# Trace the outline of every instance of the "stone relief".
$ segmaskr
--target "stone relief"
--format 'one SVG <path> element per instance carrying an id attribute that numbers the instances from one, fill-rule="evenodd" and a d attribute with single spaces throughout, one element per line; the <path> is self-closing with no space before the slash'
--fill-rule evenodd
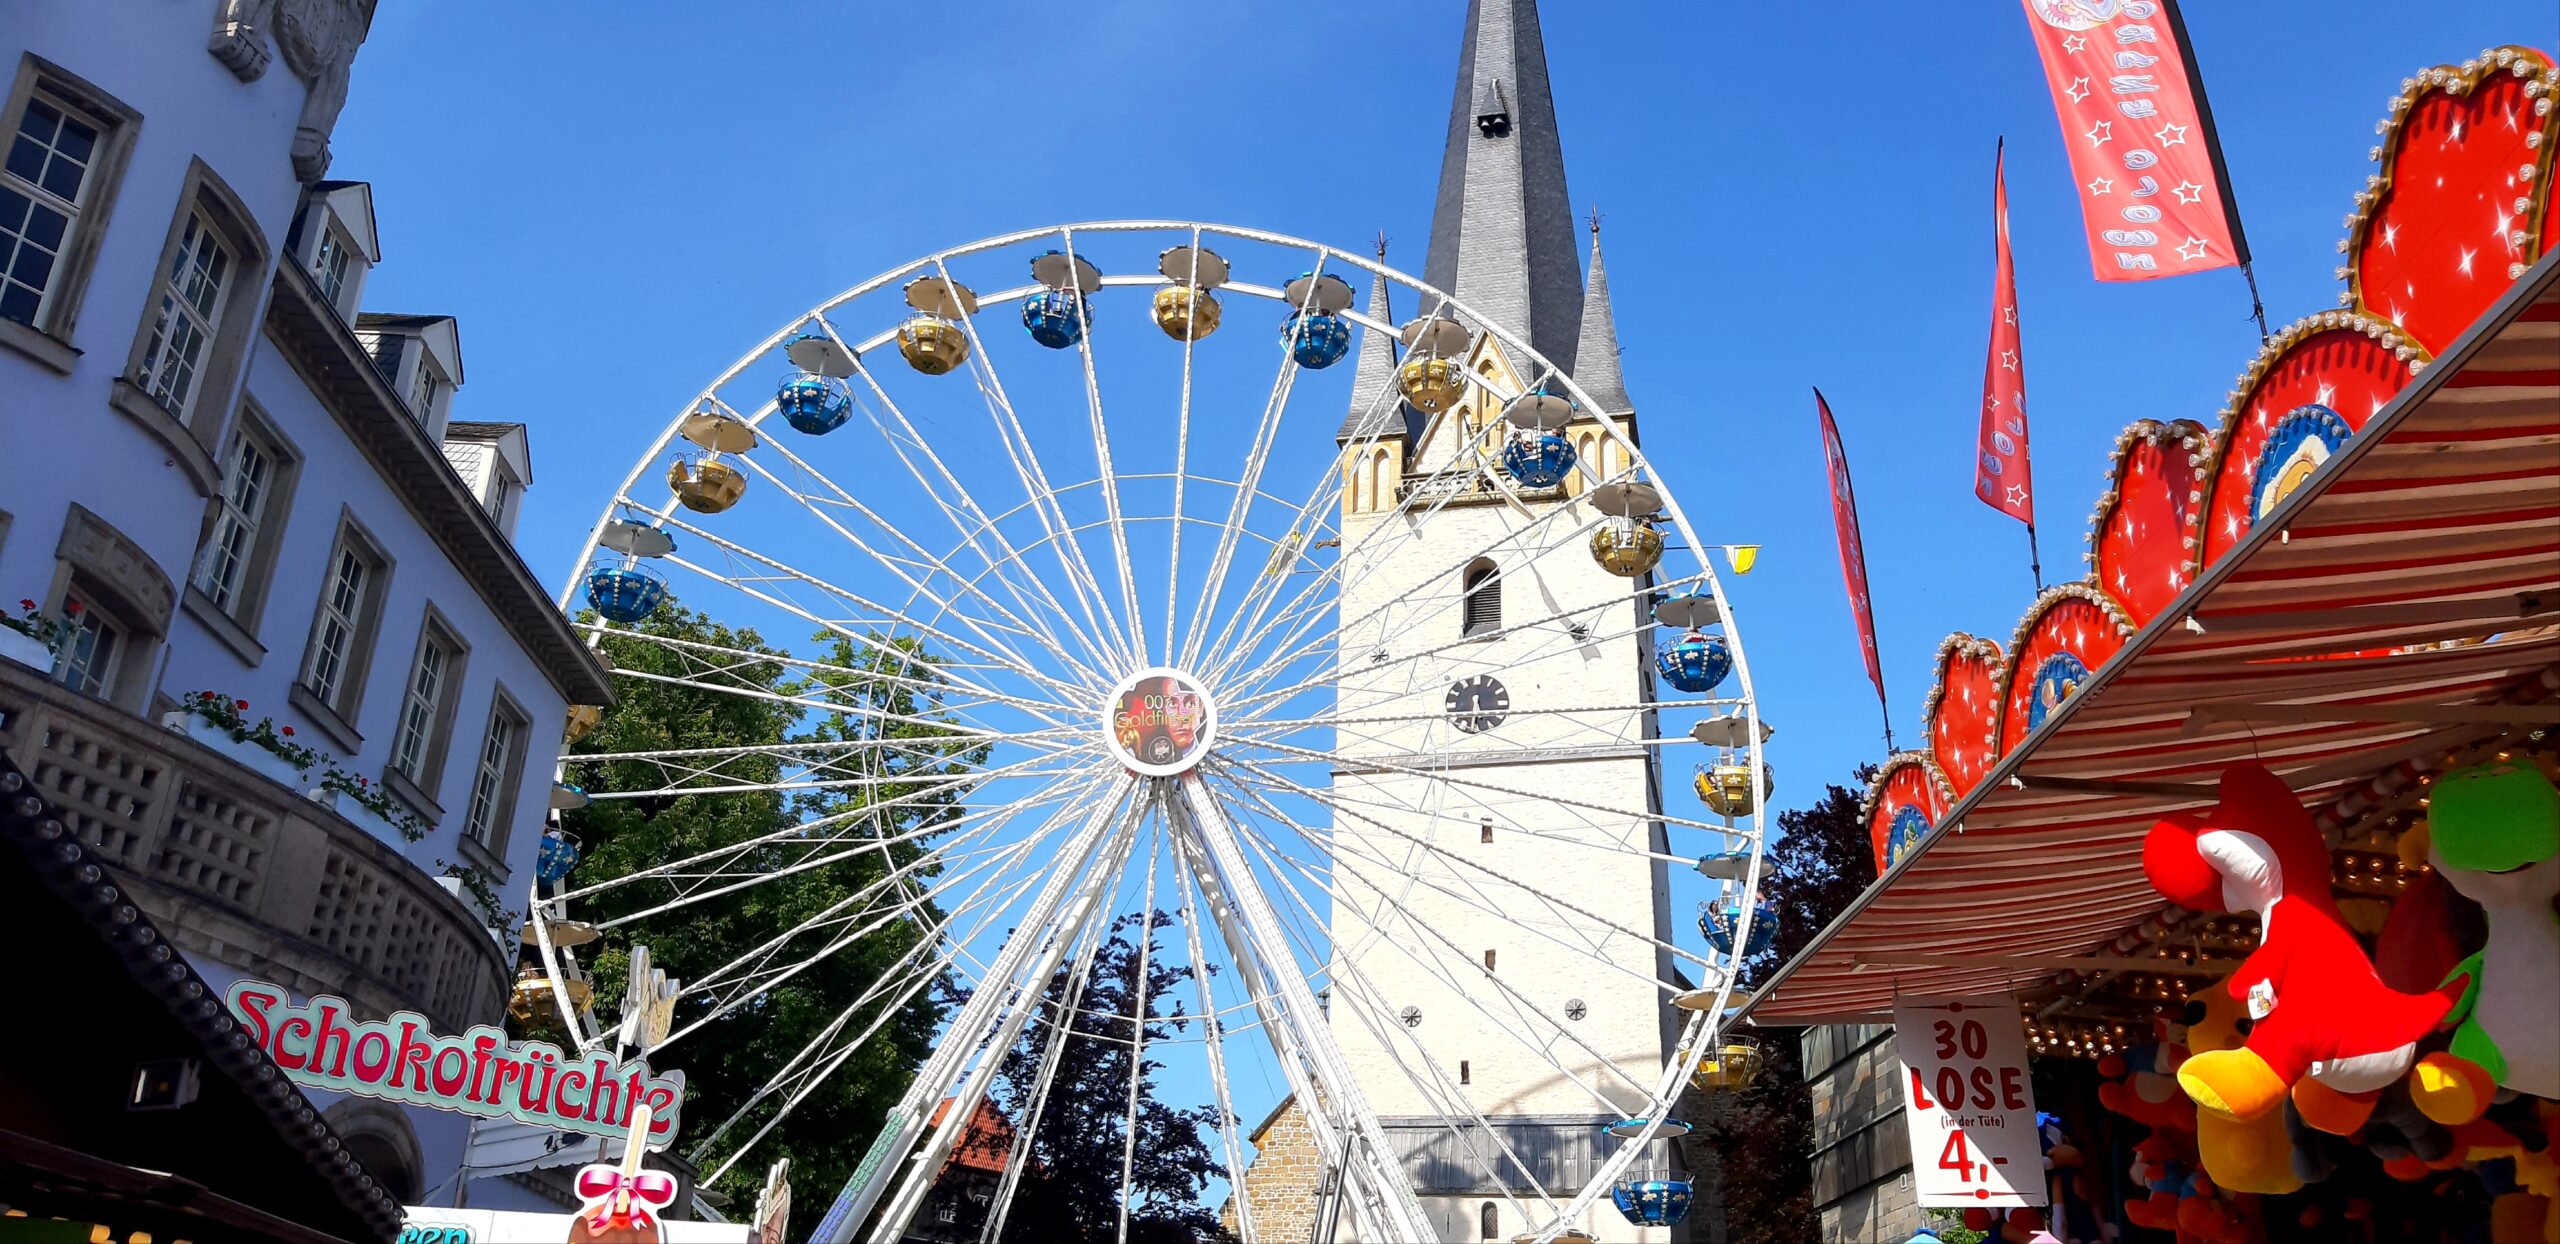
<path id="1" fill-rule="evenodd" d="M 377 0 L 221 0 L 207 49 L 244 83 L 263 76 L 273 55 L 267 43 L 271 35 L 289 70 L 309 89 L 290 151 L 297 178 L 305 184 L 319 180 L 331 160 L 327 141 L 345 101 L 353 57 L 367 35 Z"/>

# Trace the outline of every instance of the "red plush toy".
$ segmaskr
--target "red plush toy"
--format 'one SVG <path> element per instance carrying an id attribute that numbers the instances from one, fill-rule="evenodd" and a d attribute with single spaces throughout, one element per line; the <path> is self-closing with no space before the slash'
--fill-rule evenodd
<path id="1" fill-rule="evenodd" d="M 2262 944 L 2229 979 L 2226 989 L 2245 1004 L 2254 1025 L 2241 1049 L 2194 1054 L 2178 1068 L 2178 1080 L 2198 1104 L 2246 1120 L 2263 1117 L 2305 1076 L 2341 1094 L 2371 1094 L 2408 1072 L 2419 1039 L 2435 1028 L 2452 1003 L 2445 994 L 2407 994 L 2386 987 L 2346 924 L 2330 891 L 2330 855 L 2311 819 L 2282 780 L 2258 763 L 2240 763 L 2223 771 L 2218 805 L 2203 815 L 2182 814 L 2162 820 L 2147 834 L 2144 868 L 2154 887 L 2173 902 L 2197 911 L 2254 911 L 2262 922 Z"/>

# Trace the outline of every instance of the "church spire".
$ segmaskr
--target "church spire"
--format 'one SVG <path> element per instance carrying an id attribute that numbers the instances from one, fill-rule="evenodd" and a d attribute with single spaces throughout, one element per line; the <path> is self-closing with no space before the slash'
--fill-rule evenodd
<path id="1" fill-rule="evenodd" d="M 1604 412 L 1613 415 L 1631 412 L 1633 406 L 1626 392 L 1620 365 L 1619 349 L 1601 245 L 1599 213 L 1595 210 L 1589 218 L 1590 254 L 1579 338 L 1572 377 Z"/>
<path id="2" fill-rule="evenodd" d="M 1363 327 L 1349 411 L 1336 439 L 1346 442 L 1381 434 L 1395 435 L 1404 432 L 1401 399 L 1381 396 L 1395 384 L 1396 359 L 1389 285 L 1383 274 L 1374 274 L 1365 313 L 1377 323 L 1390 326 L 1388 332 Z M 1375 242 L 1375 255 L 1383 268 L 1388 240 L 1382 231 Z"/>
<path id="3" fill-rule="evenodd" d="M 1426 280 L 1472 306 L 1564 369 L 1572 369 L 1583 312 L 1583 288 L 1560 140 L 1557 132 L 1536 0 L 1470 0 L 1427 256 Z"/>

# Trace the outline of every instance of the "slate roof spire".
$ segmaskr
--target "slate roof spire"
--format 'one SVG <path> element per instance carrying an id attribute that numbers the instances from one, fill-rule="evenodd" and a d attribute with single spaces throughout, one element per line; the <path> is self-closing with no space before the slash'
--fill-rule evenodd
<path id="1" fill-rule="evenodd" d="M 1348 414 L 1336 437 L 1343 442 L 1362 439 L 1384 430 L 1390 435 L 1403 431 L 1400 399 L 1380 396 L 1395 385 L 1396 341 L 1392 333 L 1363 328 Z M 1365 313 L 1381 324 L 1394 325 L 1388 283 L 1384 275 L 1373 275 Z M 1375 244 L 1376 257 L 1383 267 L 1387 249 L 1387 236 L 1381 231 Z"/>
<path id="2" fill-rule="evenodd" d="M 1573 377 L 1603 412 L 1614 415 L 1630 412 L 1633 407 L 1625 389 L 1606 271 L 1602 256 L 1599 213 L 1595 210 L 1589 218 L 1590 256 Z"/>
<path id="3" fill-rule="evenodd" d="M 1536 0 L 1470 0 L 1425 268 L 1426 280 L 1472 306 L 1564 369 L 1573 368 L 1584 309 L 1583 281 Z"/>

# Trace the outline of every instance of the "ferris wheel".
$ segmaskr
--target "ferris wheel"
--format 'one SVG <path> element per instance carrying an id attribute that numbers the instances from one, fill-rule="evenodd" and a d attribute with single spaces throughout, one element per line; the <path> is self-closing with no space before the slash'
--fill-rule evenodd
<path id="1" fill-rule="evenodd" d="M 562 879 L 536 923 L 621 890 L 613 937 L 781 878 L 871 853 L 873 879 L 830 907 L 774 926 L 752 953 L 687 983 L 659 1057 L 681 1065 L 688 1035 L 891 923 L 920 934 L 734 1117 L 687 1124 L 706 1183 L 741 1162 L 814 1085 L 882 1040 L 880 1016 L 921 996 L 952 999 L 911 1085 L 876 1137 L 819 1238 L 899 1238 L 1015 1048 L 1042 1051 L 1016 1133 L 1035 1132 L 1061 1045 L 1053 981 L 1081 981 L 1107 935 L 1139 912 L 1171 916 L 1139 951 L 1188 966 L 1183 1025 L 1121 1019 L 1165 1083 L 1214 1103 L 1232 1220 L 1244 1239 L 1308 1238 L 1252 1204 L 1246 1125 L 1285 1095 L 1300 1106 L 1336 1193 L 1324 1239 L 1437 1240 L 1449 1230 L 1410 1171 L 1420 1149 L 1547 1241 L 1611 1209 L 1659 1224 L 1675 1100 L 1716 1046 L 1741 958 L 1767 935 L 1757 895 L 1767 765 L 1742 642 L 1703 540 L 1626 427 L 1517 335 L 1446 294 L 1364 256 L 1252 229 L 1149 220 L 1038 228 L 939 251 L 865 281 L 789 320 L 675 412 L 611 497 L 561 598 L 599 642 L 646 645 L 658 659 L 616 670 L 625 687 L 738 695 L 833 725 L 780 743 L 584 754 L 655 784 L 587 793 L 598 801 L 764 792 L 807 812 L 787 828 L 598 880 Z M 1587 1160 L 1559 1170 L 1511 1146 L 1503 1115 L 1602 1118 Z M 778 661 L 794 678 L 777 690 L 773 656 L 652 628 L 669 603 L 773 639 L 824 641 Z M 1705 874 L 1700 937 L 1673 932 L 1666 876 Z M 1449 1051 L 1462 1026 L 1473 1064 L 1533 1087 L 1496 1101 Z M 1020 1162 L 997 1187 L 984 1238 L 1002 1231 Z M 1499 925 L 1511 940 L 1501 965 L 1476 931 Z M 1661 774 L 1695 764 L 1696 797 Z"/>

